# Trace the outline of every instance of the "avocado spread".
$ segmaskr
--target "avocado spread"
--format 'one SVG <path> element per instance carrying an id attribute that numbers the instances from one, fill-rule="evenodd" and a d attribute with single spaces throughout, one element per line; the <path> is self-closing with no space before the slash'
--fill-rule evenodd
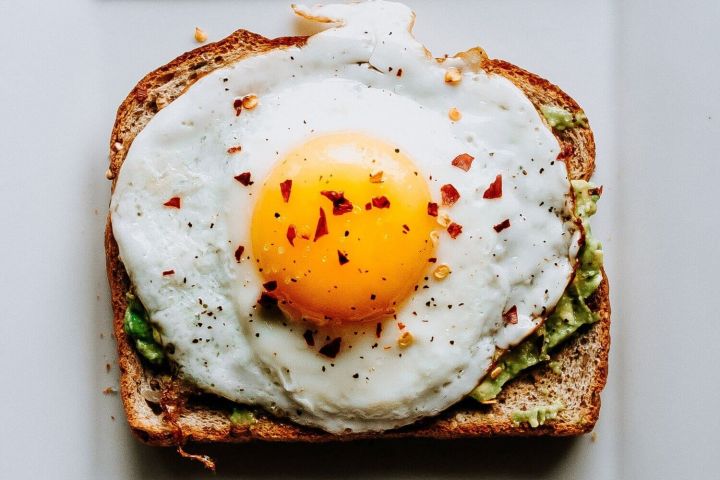
<path id="1" fill-rule="evenodd" d="M 586 300 L 596 291 L 602 280 L 601 270 L 603 259 L 602 245 L 592 236 L 588 218 L 596 212 L 596 203 L 599 199 L 600 191 L 591 184 L 582 180 L 571 181 L 575 194 L 575 214 L 580 218 L 585 231 L 585 242 L 578 254 L 579 264 L 573 280 L 568 286 L 553 312 L 540 328 L 516 347 L 503 354 L 496 363 L 501 372 L 494 378 L 487 376 L 469 395 L 480 402 L 490 401 L 499 394 L 504 384 L 515 377 L 524 370 L 539 363 L 550 360 L 550 352 L 559 344 L 565 341 L 583 325 L 596 322 L 599 318 L 586 304 Z"/>
<path id="2" fill-rule="evenodd" d="M 568 128 L 578 127 L 587 127 L 587 118 L 583 111 L 581 110 L 574 114 L 567 110 L 561 107 L 550 105 L 544 105 L 540 107 L 541 112 L 550 126 L 557 130 L 562 131 Z"/>
<path id="3" fill-rule="evenodd" d="M 126 296 L 127 298 L 127 306 L 124 318 L 123 327 L 125 332 L 134 342 L 135 347 L 139 354 L 149 362 L 154 365 L 161 365 L 165 357 L 159 333 L 153 328 L 148 319 L 145 309 L 139 300 L 132 293 L 128 292 Z"/>
<path id="4" fill-rule="evenodd" d="M 549 405 L 542 405 L 523 411 L 521 410 L 513 412 L 511 416 L 512 421 L 518 425 L 524 422 L 528 423 L 533 429 L 544 424 L 546 420 L 550 420 L 556 418 L 559 411 L 564 408 L 563 402 L 556 402 Z"/>
<path id="5" fill-rule="evenodd" d="M 250 410 L 238 408 L 234 408 L 229 418 L 232 423 L 236 425 L 244 426 L 248 426 L 258 422 L 254 415 Z"/>

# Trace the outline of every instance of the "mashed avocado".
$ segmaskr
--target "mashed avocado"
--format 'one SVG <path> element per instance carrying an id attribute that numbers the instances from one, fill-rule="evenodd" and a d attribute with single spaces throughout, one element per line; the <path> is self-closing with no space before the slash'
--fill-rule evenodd
<path id="1" fill-rule="evenodd" d="M 552 404 L 534 407 L 528 410 L 520 411 L 516 411 L 511 414 L 512 421 L 518 425 L 524 422 L 528 423 L 533 429 L 544 424 L 546 420 L 550 420 L 556 418 L 559 411 L 564 408 L 563 402 L 556 402 Z"/>
<path id="2" fill-rule="evenodd" d="M 229 418 L 232 423 L 236 425 L 244 426 L 248 426 L 258 422 L 254 415 L 250 410 L 238 408 L 234 408 Z"/>
<path id="3" fill-rule="evenodd" d="M 562 131 L 568 128 L 579 127 L 587 127 L 587 118 L 583 111 L 579 111 L 574 115 L 569 111 L 561 107 L 550 105 L 543 105 L 540 109 L 548 124 L 553 128 L 557 130 Z"/>
<path id="4" fill-rule="evenodd" d="M 536 332 L 516 347 L 502 355 L 497 364 L 501 369 L 500 373 L 493 378 L 488 375 L 470 395 L 473 399 L 484 402 L 494 399 L 500 392 L 504 384 L 515 377 L 524 370 L 541 362 L 550 360 L 549 352 L 559 344 L 566 340 L 583 325 L 593 323 L 598 320 L 597 314 L 591 311 L 585 301 L 596 291 L 602 280 L 601 268 L 603 260 L 602 245 L 592 236 L 588 218 L 596 212 L 596 203 L 599 199 L 600 191 L 591 184 L 582 180 L 571 181 L 576 196 L 575 212 L 582 222 L 585 232 L 585 242 L 578 255 L 579 265 L 572 283 L 567 288 L 553 312 Z"/>
<path id="5" fill-rule="evenodd" d="M 165 357 L 158 333 L 152 326 L 149 321 L 143 305 L 133 294 L 128 292 L 127 297 L 128 302 L 124 318 L 123 326 L 125 332 L 134 342 L 135 347 L 139 354 L 149 362 L 154 365 L 159 365 L 163 363 Z"/>

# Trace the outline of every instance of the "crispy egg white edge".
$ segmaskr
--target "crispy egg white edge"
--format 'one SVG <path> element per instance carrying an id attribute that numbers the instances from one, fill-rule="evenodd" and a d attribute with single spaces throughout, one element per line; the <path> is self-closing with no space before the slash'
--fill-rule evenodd
<path id="1" fill-rule="evenodd" d="M 520 341 L 536 327 L 538 311 L 553 306 L 564 290 L 572 270 L 573 228 L 552 213 L 530 208 L 524 219 L 516 216 L 524 202 L 541 198 L 558 212 L 563 211 L 569 186 L 563 163 L 553 162 L 560 148 L 526 97 L 505 78 L 468 72 L 459 86 L 445 86 L 442 79 L 446 67 L 427 58 L 423 47 L 409 36 L 408 25 L 413 15 L 404 5 L 381 3 L 332 6 L 314 13 L 343 18 L 343 26 L 312 37 L 305 48 L 293 48 L 253 57 L 209 74 L 156 116 L 136 138 L 123 165 L 111 205 L 114 232 L 133 284 L 166 342 L 175 345 L 174 359 L 199 387 L 242 403 L 257 404 L 297 421 L 336 433 L 394 428 L 440 412 L 467 394 L 488 368 L 495 346 L 505 348 Z M 366 107 L 414 108 L 415 121 L 399 127 L 395 119 L 363 125 L 364 116 L 338 124 L 396 141 L 427 175 L 436 201 L 440 184 L 451 183 L 464 195 L 449 212 L 465 229 L 458 239 L 441 238 L 437 257 L 454 269 L 444 282 L 430 282 L 429 294 L 413 296 L 397 315 L 418 340 L 411 348 L 373 355 L 374 323 L 371 336 L 365 327 L 350 356 L 332 363 L 306 347 L 299 328 L 286 327 L 280 318 L 249 322 L 247 315 L 259 296 L 261 281 L 252 261 L 236 264 L 232 254 L 237 243 L 249 246 L 249 230 L 241 222 L 251 217 L 253 188 L 241 190 L 231 177 L 250 168 L 257 189 L 279 154 L 303 139 L 326 129 L 322 115 L 308 121 L 314 103 L 336 112 L 324 121 L 341 119 L 352 102 L 326 105 L 333 97 L 292 94 L 313 87 L 343 95 L 353 91 Z M 490 202 L 480 197 L 497 172 L 509 172 L 529 159 L 531 164 L 504 179 L 504 198 Z M 529 246 L 522 239 L 554 240 L 550 253 L 521 258 L 512 252 Z M 234 118 L 232 99 L 251 92 L 259 95 L 260 107 Z M 467 315 L 458 307 L 435 319 L 424 312 L 426 295 L 441 305 L 465 303 Z M 448 166 L 453 156 L 467 151 L 477 157 L 469 173 Z M 512 304 L 518 304 L 519 324 L 503 327 L 500 314 Z M 560 264 L 538 279 L 526 274 L 555 256 Z M 467 285 L 486 285 L 493 294 L 467 299 Z M 161 206 L 173 195 L 183 196 L 183 208 L 175 211 Z M 461 108 L 463 120 L 451 123 L 445 114 L 451 106 Z M 512 216 L 512 227 L 498 235 L 491 226 Z M 228 155 L 227 147 L 243 144 L 240 155 Z M 402 78 L 386 71 L 393 66 L 404 70 Z M 222 209 L 228 201 L 234 208 L 231 216 Z M 419 368 L 428 357 L 434 360 L 425 370 Z M 165 278 L 160 273 L 171 268 L 176 274 Z M 463 262 L 468 255 L 476 257 L 472 266 Z M 511 195 L 516 185 L 526 197 Z M 446 145 L 434 140 L 439 137 L 452 139 Z M 484 222 L 474 224 L 479 213 Z"/>

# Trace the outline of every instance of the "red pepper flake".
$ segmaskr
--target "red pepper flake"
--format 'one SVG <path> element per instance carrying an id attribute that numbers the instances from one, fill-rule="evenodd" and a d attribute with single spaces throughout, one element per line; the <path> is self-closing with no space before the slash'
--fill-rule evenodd
<path id="1" fill-rule="evenodd" d="M 349 263 L 349 260 L 346 254 L 339 250 L 337 251 L 338 255 L 339 263 L 341 266 L 346 264 Z"/>
<path id="2" fill-rule="evenodd" d="M 319 210 L 319 217 L 313 241 L 317 241 L 321 237 L 329 233 L 327 223 L 326 216 L 324 211 L 321 207 Z"/>
<path id="3" fill-rule="evenodd" d="M 407 326 L 404 323 L 400 322 L 399 321 L 397 325 L 400 330 L 404 329 Z"/>
<path id="4" fill-rule="evenodd" d="M 244 172 L 234 177 L 236 180 L 244 186 L 248 186 L 253 184 L 254 183 L 251 179 L 251 173 L 249 172 Z"/>
<path id="5" fill-rule="evenodd" d="M 277 298 L 267 292 L 263 291 L 258 301 L 259 305 L 264 308 L 272 308 L 277 306 L 278 302 Z"/>
<path id="6" fill-rule="evenodd" d="M 444 206 L 451 206 L 457 202 L 460 197 L 460 195 L 453 185 L 449 184 L 446 184 L 441 187 L 442 202 Z"/>
<path id="7" fill-rule="evenodd" d="M 429 259 L 428 257 L 428 262 L 431 263 L 435 263 L 437 262 L 437 258 L 435 257 L 430 257 Z"/>
<path id="8" fill-rule="evenodd" d="M 264 287 L 266 291 L 270 292 L 274 291 L 277 287 L 277 281 L 273 280 L 272 280 L 263 284 L 263 288 Z"/>
<path id="9" fill-rule="evenodd" d="M 472 156 L 466 153 L 462 153 L 454 158 L 451 163 L 452 165 L 461 169 L 467 172 L 471 167 L 473 161 L 475 157 Z"/>
<path id="10" fill-rule="evenodd" d="M 380 338 L 382 333 L 382 323 L 378 322 L 376 325 L 376 329 L 375 333 L 377 338 Z"/>
<path id="11" fill-rule="evenodd" d="M 353 205 L 349 200 L 345 198 L 343 192 L 329 191 L 321 191 L 320 193 L 327 198 L 333 203 L 333 215 L 340 215 L 351 212 L 353 209 Z"/>
<path id="12" fill-rule="evenodd" d="M 341 337 L 337 337 L 326 344 L 320 348 L 319 353 L 327 357 L 331 358 L 335 358 L 339 352 L 341 343 Z"/>
<path id="13" fill-rule="evenodd" d="M 574 152 L 573 148 L 572 143 L 568 142 L 561 142 L 561 150 L 557 157 L 558 161 L 564 162 L 572 156 Z"/>
<path id="14" fill-rule="evenodd" d="M 602 195 L 603 190 L 603 186 L 602 185 L 597 187 L 591 188 L 588 189 L 588 193 L 589 195 L 598 196 Z"/>
<path id="15" fill-rule="evenodd" d="M 370 202 L 369 202 L 365 204 L 365 210 L 371 210 L 372 206 Z"/>
<path id="16" fill-rule="evenodd" d="M 227 153 L 229 154 L 233 154 L 241 152 L 242 148 L 243 147 L 239 145 L 237 146 L 233 146 L 227 149 Z"/>
<path id="17" fill-rule="evenodd" d="M 166 270 L 168 271 L 163 271 L 162 274 L 164 276 L 168 276 L 176 274 L 174 270 Z"/>
<path id="18" fill-rule="evenodd" d="M 462 233 L 462 225 L 452 222 L 447 228 L 447 230 L 450 236 L 454 239 Z"/>
<path id="19" fill-rule="evenodd" d="M 495 179 L 489 186 L 483 194 L 483 198 L 487 199 L 491 199 L 500 198 L 502 195 L 502 175 L 497 175 Z"/>
<path id="20" fill-rule="evenodd" d="M 239 263 L 241 261 L 242 255 L 244 251 L 245 247 L 243 246 L 238 246 L 234 254 L 237 262 Z"/>
<path id="21" fill-rule="evenodd" d="M 294 245 L 294 240 L 297 236 L 296 229 L 294 225 L 289 225 L 288 227 L 286 236 L 289 242 L 293 247 Z"/>
<path id="22" fill-rule="evenodd" d="M 503 314 L 503 320 L 505 324 L 517 324 L 518 320 L 517 312 L 517 308 L 514 304 L 508 311 Z"/>
<path id="23" fill-rule="evenodd" d="M 303 334 L 303 336 L 307 344 L 307 345 L 311 347 L 315 345 L 314 336 L 313 332 L 312 331 L 308 329 Z"/>
<path id="24" fill-rule="evenodd" d="M 510 221 L 509 219 L 505 219 L 504 221 L 498 224 L 493 227 L 495 231 L 499 233 L 500 232 L 505 229 L 510 227 L 511 226 Z"/>
<path id="25" fill-rule="evenodd" d="M 181 201 L 180 197 L 172 197 L 166 202 L 162 205 L 169 207 L 181 209 Z"/>
<path id="26" fill-rule="evenodd" d="M 235 111 L 236 116 L 239 116 L 242 110 L 243 106 L 243 99 L 241 98 L 236 98 L 233 103 L 233 107 Z"/>
<path id="27" fill-rule="evenodd" d="M 370 175 L 370 182 L 373 183 L 382 183 L 383 179 L 383 171 L 379 171 L 379 172 Z"/>
<path id="28" fill-rule="evenodd" d="M 401 68 L 399 68 L 396 74 L 397 77 L 402 77 L 403 73 L 403 69 Z"/>
<path id="29" fill-rule="evenodd" d="M 289 200 L 291 192 L 292 185 L 292 181 L 291 179 L 287 179 L 280 184 L 280 187 L 281 193 L 285 203 L 289 202 Z"/>
<path id="30" fill-rule="evenodd" d="M 379 197 L 374 197 L 372 200 L 372 206 L 376 208 L 389 208 L 390 206 L 390 201 L 385 196 L 381 196 Z"/>
<path id="31" fill-rule="evenodd" d="M 438 215 L 438 204 L 433 202 L 428 202 L 427 208 L 427 212 L 429 216 L 437 217 Z"/>

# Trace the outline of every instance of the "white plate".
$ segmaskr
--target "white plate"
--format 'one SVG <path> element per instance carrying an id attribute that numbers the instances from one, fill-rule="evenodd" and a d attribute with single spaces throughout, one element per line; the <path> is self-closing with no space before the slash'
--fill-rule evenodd
<path id="1" fill-rule="evenodd" d="M 674 8 L 650 2 L 540 1 L 435 2 L 407 0 L 417 10 L 416 36 L 438 56 L 481 44 L 492 57 L 503 58 L 558 83 L 584 106 L 594 129 L 598 146 L 597 180 L 606 188 L 594 228 L 605 244 L 614 312 L 611 372 L 596 436 L 567 439 L 360 442 L 352 444 L 308 445 L 259 444 L 202 449 L 218 459 L 219 478 L 356 477 L 631 478 L 710 478 L 720 472 L 720 426 L 717 358 L 720 323 L 717 187 L 720 176 L 720 92 L 717 54 L 720 7 L 712 2 Z M 118 396 L 100 393 L 106 386 L 117 386 L 117 372 L 101 241 L 110 185 L 104 180 L 108 139 L 117 106 L 142 75 L 194 46 L 192 29 L 199 24 L 216 41 L 240 26 L 269 36 L 294 34 L 306 27 L 292 19 L 287 1 L 48 1 L 0 2 L 0 251 L 0 374 L 0 478 L 197 478 L 202 470 L 169 450 L 146 447 L 130 437 Z"/>

